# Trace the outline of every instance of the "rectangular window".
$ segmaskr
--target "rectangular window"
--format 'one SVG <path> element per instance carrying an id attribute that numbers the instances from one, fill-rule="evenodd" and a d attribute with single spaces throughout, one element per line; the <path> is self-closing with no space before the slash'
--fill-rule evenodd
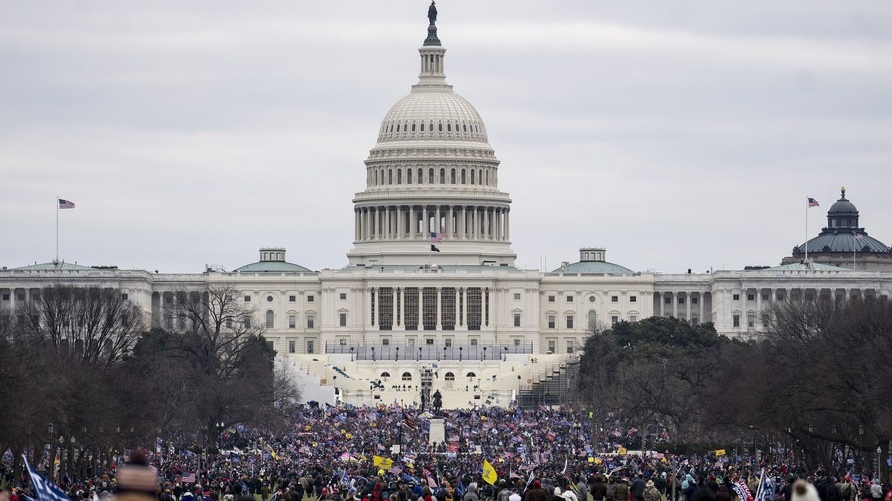
<path id="1" fill-rule="evenodd" d="M 297 319 L 296 315 L 289 315 L 288 318 L 288 323 L 289 329 L 295 329 L 296 327 L 296 321 Z"/>
<path id="2" fill-rule="evenodd" d="M 556 317 L 553 315 L 549 315 L 547 319 L 548 321 L 548 328 L 550 329 L 554 329 L 555 327 L 556 321 Z"/>
<path id="3" fill-rule="evenodd" d="M 750 328 L 754 328 L 755 324 L 755 313 L 751 311 L 752 312 L 748 312 L 747 316 L 748 318 L 747 322 L 747 326 Z"/>
<path id="4" fill-rule="evenodd" d="M 307 329 L 314 329 L 315 327 L 315 315 L 311 314 L 306 315 L 307 325 Z"/>
<path id="5" fill-rule="evenodd" d="M 339 338 L 338 341 L 339 346 L 346 346 L 347 344 L 347 339 L 345 338 Z"/>
<path id="6" fill-rule="evenodd" d="M 343 293 L 339 293 L 339 299 L 342 300 L 342 301 L 347 299 L 347 294 L 342 292 Z"/>
<path id="7" fill-rule="evenodd" d="M 552 353 L 551 354 L 555 353 L 556 347 L 556 340 L 550 338 L 547 342 L 548 349 L 548 353 Z"/>
<path id="8" fill-rule="evenodd" d="M 379 330 L 392 330 L 394 317 L 393 319 L 394 312 L 393 309 L 394 292 L 393 288 L 387 287 L 382 287 L 378 289 L 378 324 Z"/>
<path id="9" fill-rule="evenodd" d="M 733 317 L 733 327 L 739 327 L 740 325 L 740 318 L 739 314 L 734 314 Z"/>
<path id="10" fill-rule="evenodd" d="M 667 304 L 671 304 L 671 298 L 670 296 L 666 296 L 664 299 L 664 303 Z"/>
<path id="11" fill-rule="evenodd" d="M 312 295 L 308 295 L 307 298 L 307 302 L 311 302 L 310 303 L 314 302 L 314 296 Z"/>
<path id="12" fill-rule="evenodd" d="M 415 338 L 413 337 L 411 337 L 406 339 L 406 345 L 409 347 L 414 347 L 415 345 Z"/>
<path id="13" fill-rule="evenodd" d="M 748 301 L 752 301 L 755 300 L 755 295 L 753 294 L 747 294 L 747 299 Z"/>
<path id="14" fill-rule="evenodd" d="M 470 338 L 470 345 L 473 346 L 477 346 L 478 344 L 478 338 L 474 337 L 475 338 Z"/>
<path id="15" fill-rule="evenodd" d="M 296 296 L 294 295 L 289 295 L 289 302 L 293 303 L 296 302 Z"/>
<path id="16" fill-rule="evenodd" d="M 637 322 L 637 316 L 635 315 L 630 315 L 629 318 L 629 322 L 633 323 Z"/>
<path id="17" fill-rule="evenodd" d="M 289 340 L 288 343 L 288 352 L 293 355 L 296 351 L 296 342 L 293 340 Z"/>
<path id="18" fill-rule="evenodd" d="M 567 340 L 566 343 L 566 353 L 571 354 L 573 353 L 574 349 L 574 341 L 572 340 Z"/>
<path id="19" fill-rule="evenodd" d="M 679 297 L 678 300 L 678 304 L 684 304 L 685 302 L 685 298 L 683 297 Z"/>
<path id="20" fill-rule="evenodd" d="M 267 340 L 266 343 L 267 348 L 274 351 L 275 350 L 274 341 L 270 340 Z"/>
<path id="21" fill-rule="evenodd" d="M 515 347 L 519 347 L 521 344 L 521 339 L 517 338 L 513 339 L 513 344 Z"/>
<path id="22" fill-rule="evenodd" d="M 127 299 L 128 301 L 128 295 L 127 293 L 123 293 L 122 296 L 122 300 L 126 301 Z"/>
<path id="23" fill-rule="evenodd" d="M 456 289 L 452 287 L 445 287 L 440 289 L 441 301 L 441 317 L 442 321 L 441 330 L 455 330 L 456 320 Z"/>
<path id="24" fill-rule="evenodd" d="M 306 340 L 306 351 L 309 355 L 314 353 L 314 340 L 310 339 Z"/>
<path id="25" fill-rule="evenodd" d="M 243 321 L 244 327 L 248 329 L 251 328 L 251 317 L 249 316 L 245 316 L 243 319 Z"/>
<path id="26" fill-rule="evenodd" d="M 548 298 L 548 302 L 550 303 L 554 303 L 556 298 L 555 297 L 554 295 L 549 295 Z"/>
<path id="27" fill-rule="evenodd" d="M 436 330 L 437 320 L 437 289 L 433 287 L 426 287 L 422 289 L 422 304 L 423 326 L 423 330 Z"/>
<path id="28" fill-rule="evenodd" d="M 482 292 L 481 288 L 472 288 L 474 287 L 466 289 L 467 297 L 467 329 L 473 331 L 480 330 L 482 322 Z"/>
<path id="29" fill-rule="evenodd" d="M 405 302 L 405 318 L 404 322 L 406 330 L 418 330 L 419 318 L 419 293 L 418 288 L 404 288 Z"/>
<path id="30" fill-rule="evenodd" d="M 569 302 L 573 302 L 574 300 L 574 296 L 572 295 L 567 295 L 566 297 L 566 301 Z"/>
<path id="31" fill-rule="evenodd" d="M 692 326 L 696 327 L 697 326 L 699 325 L 699 318 L 695 316 L 692 316 L 691 322 Z"/>
<path id="32" fill-rule="evenodd" d="M 636 303 L 637 301 L 637 296 L 630 296 L 629 301 L 632 303 Z"/>
<path id="33" fill-rule="evenodd" d="M 251 296 L 247 295 L 245 295 L 244 298 L 244 302 L 251 302 Z"/>
<path id="34" fill-rule="evenodd" d="M 515 313 L 513 317 L 514 323 L 514 327 L 520 327 L 521 325 L 521 316 L 519 313 Z"/>
<path id="35" fill-rule="evenodd" d="M 390 338 L 388 337 L 382 337 L 381 340 L 381 344 L 384 346 L 389 346 L 390 344 Z"/>
<path id="36" fill-rule="evenodd" d="M 619 317 L 615 315 L 613 316 L 611 316 L 611 323 L 612 325 L 616 325 L 619 321 Z"/>
<path id="37" fill-rule="evenodd" d="M 266 314 L 266 328 L 269 329 L 273 329 L 274 327 L 274 321 L 275 317 L 273 312 L 269 310 Z"/>
<path id="38" fill-rule="evenodd" d="M 732 299 L 736 301 L 740 299 L 740 295 L 738 294 L 733 294 L 732 297 Z"/>
<path id="39" fill-rule="evenodd" d="M 425 338 L 425 345 L 429 345 L 429 346 L 434 344 L 434 339 L 432 338 Z"/>
<path id="40" fill-rule="evenodd" d="M 346 327 L 347 325 L 347 313 L 339 313 L 339 326 L 342 327 Z"/>
<path id="41" fill-rule="evenodd" d="M 770 295 L 767 293 L 762 293 L 761 297 L 763 301 L 770 301 Z"/>
<path id="42" fill-rule="evenodd" d="M 452 347 L 453 343 L 453 342 L 452 338 L 448 338 L 444 339 L 444 345 L 447 347 Z"/>
<path id="43" fill-rule="evenodd" d="M 783 301 L 785 300 L 785 296 L 784 292 L 779 292 L 781 291 L 777 292 L 777 296 L 776 296 L 778 301 Z"/>
<path id="44" fill-rule="evenodd" d="M 618 296 L 611 296 L 611 302 L 614 303 L 618 303 Z"/>
<path id="45" fill-rule="evenodd" d="M 519 293 L 514 293 L 514 299 L 515 301 L 519 301 L 521 298 L 521 294 Z"/>
<path id="46" fill-rule="evenodd" d="M 691 304 L 693 304 L 695 305 L 699 303 L 699 298 L 697 297 L 692 297 L 691 300 Z"/>
<path id="47" fill-rule="evenodd" d="M 9 301 L 10 299 L 10 294 L 6 293 L 4 293 L 2 299 L 5 301 Z"/>
<path id="48" fill-rule="evenodd" d="M 568 315 L 566 318 L 566 326 L 569 330 L 574 328 L 574 319 L 573 315 Z"/>

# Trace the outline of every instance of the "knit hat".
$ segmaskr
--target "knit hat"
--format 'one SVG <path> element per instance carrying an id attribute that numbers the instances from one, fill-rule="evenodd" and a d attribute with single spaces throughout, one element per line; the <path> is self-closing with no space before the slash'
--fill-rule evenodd
<path id="1" fill-rule="evenodd" d="M 790 501 L 820 501 L 818 493 L 813 485 L 801 479 L 794 482 L 792 495 Z"/>

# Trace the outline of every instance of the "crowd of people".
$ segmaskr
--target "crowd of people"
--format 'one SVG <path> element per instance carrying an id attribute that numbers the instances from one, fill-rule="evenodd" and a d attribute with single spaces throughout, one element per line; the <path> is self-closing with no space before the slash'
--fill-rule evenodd
<path id="1" fill-rule="evenodd" d="M 600 437 L 600 451 L 592 449 L 592 423 L 583 415 L 547 408 L 531 410 L 488 407 L 432 413 L 398 407 L 326 407 L 304 408 L 293 416 L 290 432 L 277 436 L 238 425 L 222 431 L 217 448 L 184 447 L 159 440 L 151 452 L 128 451 L 119 466 L 91 471 L 85 478 L 54 471 L 52 476 L 72 500 L 103 501 L 114 495 L 121 501 L 138 501 L 139 496 L 168 501 L 301 501 L 312 498 L 325 501 L 835 501 L 892 501 L 889 488 L 873 477 L 837 469 L 836 474 L 804 470 L 800 464 L 780 458 L 776 464 L 756 464 L 749 458 L 628 451 L 621 447 L 628 434 L 620 431 Z M 8 454 L 3 459 L 3 488 L 0 501 L 25 501 L 34 495 L 26 474 L 17 485 Z M 433 418 L 443 419 L 446 440 L 429 445 L 429 421 Z M 810 481 L 803 497 L 814 491 L 817 499 L 795 498 L 798 477 Z M 138 474 L 140 467 L 152 472 L 150 477 Z M 45 460 L 40 469 L 51 470 Z"/>

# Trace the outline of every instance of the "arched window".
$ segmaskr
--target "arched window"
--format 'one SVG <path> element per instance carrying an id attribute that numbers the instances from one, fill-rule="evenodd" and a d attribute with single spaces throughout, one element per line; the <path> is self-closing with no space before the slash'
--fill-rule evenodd
<path id="1" fill-rule="evenodd" d="M 450 372 L 447 372 L 444 377 L 445 381 L 453 381 L 455 380 L 455 376 L 454 373 Z"/>
<path id="2" fill-rule="evenodd" d="M 420 130 L 421 132 L 425 132 L 425 125 L 426 124 L 422 123 L 420 125 Z"/>
<path id="3" fill-rule="evenodd" d="M 413 172 L 411 168 L 407 170 L 407 184 L 412 184 L 412 174 Z"/>
<path id="4" fill-rule="evenodd" d="M 452 131 L 452 127 L 451 123 L 448 123 L 447 126 L 447 132 L 451 132 Z"/>
<path id="5" fill-rule="evenodd" d="M 397 172 L 397 184 L 402 184 L 402 169 L 398 169 Z"/>
<path id="6" fill-rule="evenodd" d="M 424 179 L 423 175 L 423 171 L 420 167 L 417 172 L 417 183 L 419 184 L 423 184 L 423 179 Z"/>
<path id="7" fill-rule="evenodd" d="M 394 132 L 394 127 L 392 123 L 390 126 L 390 128 L 389 132 L 392 133 Z"/>
<path id="8" fill-rule="evenodd" d="M 472 169 L 470 173 L 470 183 L 471 185 L 475 185 L 475 177 L 476 171 Z"/>
<path id="9" fill-rule="evenodd" d="M 429 177 L 428 175 L 429 180 L 428 183 L 430 184 L 434 184 L 434 170 L 435 169 L 431 168 L 429 170 Z"/>
<path id="10" fill-rule="evenodd" d="M 375 183 L 373 184 L 378 185 L 379 183 L 379 177 L 378 172 L 379 171 L 375 170 Z"/>
<path id="11" fill-rule="evenodd" d="M 467 378 L 472 378 L 477 377 L 475 373 L 473 372 L 468 372 L 466 375 Z"/>
<path id="12" fill-rule="evenodd" d="M 489 169 L 485 170 L 485 185 L 489 185 Z"/>
<path id="13" fill-rule="evenodd" d="M 399 133 L 400 131 L 400 124 L 396 124 L 396 132 Z"/>
<path id="14" fill-rule="evenodd" d="M 451 185 L 456 183 L 456 171 L 453 167 L 453 169 L 451 169 L 450 180 Z"/>
<path id="15" fill-rule="evenodd" d="M 391 377 L 389 373 L 389 372 L 385 372 L 387 371 L 381 373 L 380 378 L 387 378 Z"/>
<path id="16" fill-rule="evenodd" d="M 273 311 L 269 309 L 266 313 L 266 328 L 270 329 L 274 328 L 274 319 L 275 315 Z"/>
<path id="17" fill-rule="evenodd" d="M 414 122 L 411 127 L 411 131 L 414 132 L 415 132 L 416 128 L 416 126 Z"/>
<path id="18" fill-rule="evenodd" d="M 412 376 L 411 373 L 407 372 L 404 372 L 401 377 L 401 380 L 404 381 L 410 381 L 412 380 Z"/>
<path id="19" fill-rule="evenodd" d="M 466 184 L 466 171 L 467 170 L 463 169 L 461 171 L 461 184 Z"/>
<path id="20" fill-rule="evenodd" d="M 429 125 L 429 131 L 432 132 L 434 131 L 434 127 L 432 121 Z"/>
<path id="21" fill-rule="evenodd" d="M 440 184 L 446 184 L 445 171 L 445 169 L 441 168 L 440 171 Z"/>
<path id="22" fill-rule="evenodd" d="M 442 123 L 439 123 L 438 126 L 438 130 L 439 132 L 443 132 L 443 127 Z"/>
<path id="23" fill-rule="evenodd" d="M 587 314 L 587 324 L 589 329 L 593 329 L 596 327 L 597 323 L 597 314 L 595 310 L 589 310 Z"/>
<path id="24" fill-rule="evenodd" d="M 388 169 L 388 173 L 387 182 L 389 184 L 393 184 L 392 175 L 392 169 Z"/>

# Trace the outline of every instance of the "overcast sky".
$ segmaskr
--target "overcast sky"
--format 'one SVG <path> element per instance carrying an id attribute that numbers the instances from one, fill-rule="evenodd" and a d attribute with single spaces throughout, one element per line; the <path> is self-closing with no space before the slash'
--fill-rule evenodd
<path id="1" fill-rule="evenodd" d="M 638 270 L 677 272 L 776 264 L 805 238 L 805 197 L 815 197 L 822 205 L 809 213 L 809 235 L 817 235 L 844 184 L 870 235 L 892 244 L 892 2 L 847 0 L 641 1 L 443 0 L 439 2 L 439 36 L 447 50 L 446 80 L 481 113 L 500 164 L 500 188 L 513 196 L 511 237 L 519 266 L 534 268 L 578 260 L 579 246 L 606 246 L 608 260 Z M 352 196 L 365 188 L 365 161 L 385 113 L 418 81 L 418 50 L 426 35 L 427 1 L 145 0 L 0 0 L 0 266 L 15 267 L 54 259 L 56 196 L 76 202 L 77 209 L 60 211 L 60 256 L 69 262 L 175 272 L 202 272 L 206 263 L 231 269 L 257 260 L 260 246 L 286 246 L 288 260 L 314 269 L 343 267 L 354 236 Z"/>

